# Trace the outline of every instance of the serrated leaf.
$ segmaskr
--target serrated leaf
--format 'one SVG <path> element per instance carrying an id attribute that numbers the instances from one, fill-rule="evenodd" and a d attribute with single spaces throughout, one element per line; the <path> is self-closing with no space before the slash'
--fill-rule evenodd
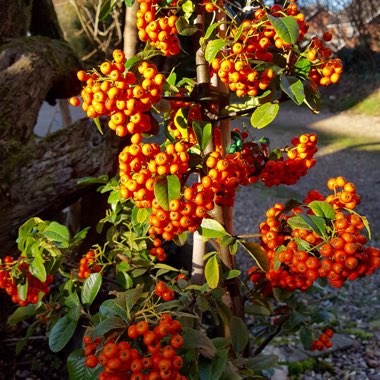
<path id="1" fill-rule="evenodd" d="M 58 352 L 62 350 L 67 344 L 73 335 L 77 325 L 77 320 L 71 320 L 68 316 L 64 316 L 57 321 L 53 327 L 50 333 L 49 338 L 49 345 L 50 349 L 54 352 Z"/>
<path id="2" fill-rule="evenodd" d="M 219 282 L 219 268 L 218 261 L 216 255 L 213 255 L 207 262 L 205 266 L 205 275 L 206 281 L 211 289 L 213 289 L 217 287 Z"/>
<path id="3" fill-rule="evenodd" d="M 212 134 L 212 125 L 213 124 L 202 121 L 193 121 L 192 126 L 194 132 L 201 150 L 202 151 L 205 149 L 211 140 Z"/>
<path id="4" fill-rule="evenodd" d="M 85 281 L 82 288 L 81 293 L 81 299 L 83 304 L 86 305 L 90 306 L 94 300 L 98 293 L 102 284 L 102 275 L 99 273 L 92 273 Z"/>
<path id="5" fill-rule="evenodd" d="M 189 108 L 187 107 L 183 107 L 185 108 L 180 108 L 177 112 L 174 118 L 174 124 L 181 134 L 182 138 L 187 139 L 188 137 L 188 118 Z"/>
<path id="6" fill-rule="evenodd" d="M 334 220 L 336 214 L 334 208 L 328 203 L 324 201 L 313 201 L 308 204 L 309 208 L 313 211 L 315 215 L 332 220 Z"/>
<path id="7" fill-rule="evenodd" d="M 251 121 L 251 125 L 255 128 L 261 129 L 270 124 L 276 117 L 279 111 L 279 105 L 277 104 L 270 103 L 266 103 L 264 104 L 259 106 L 253 113 L 250 120 Z"/>
<path id="8" fill-rule="evenodd" d="M 207 44 L 205 51 L 205 58 L 208 63 L 210 63 L 215 59 L 217 55 L 227 44 L 228 43 L 224 40 L 220 39 L 216 39 L 211 41 Z"/>
<path id="9" fill-rule="evenodd" d="M 176 175 L 168 175 L 166 176 L 161 176 L 157 177 L 154 186 L 154 194 L 159 204 L 164 210 L 169 211 L 169 202 L 174 199 L 178 199 L 180 196 L 180 191 L 181 187 L 179 179 Z"/>
<path id="10" fill-rule="evenodd" d="M 292 101 L 298 105 L 300 105 L 304 102 L 305 98 L 304 86 L 301 80 L 297 78 L 282 75 L 281 77 L 280 84 L 281 89 L 287 94 Z"/>
<path id="11" fill-rule="evenodd" d="M 270 264 L 267 256 L 265 252 L 261 246 L 259 244 L 252 242 L 240 241 L 239 239 L 239 242 L 242 246 L 253 258 L 256 262 L 257 264 L 263 271 L 268 272 L 270 267 Z"/>
<path id="12" fill-rule="evenodd" d="M 312 331 L 304 326 L 303 325 L 300 329 L 299 334 L 301 342 L 305 350 L 309 350 L 312 345 L 313 337 Z"/>
<path id="13" fill-rule="evenodd" d="M 67 367 L 68 373 L 70 380 L 90 380 L 97 379 L 100 373 L 104 368 L 100 365 L 92 369 L 86 366 L 85 363 L 86 358 L 83 353 L 83 349 L 78 349 L 72 352 L 71 352 L 67 359 Z"/>
<path id="14" fill-rule="evenodd" d="M 297 22 L 295 18 L 291 16 L 277 18 L 273 16 L 268 14 L 269 21 L 270 21 L 279 37 L 287 44 L 293 44 L 298 41 L 299 33 L 299 27 Z"/>
<path id="15" fill-rule="evenodd" d="M 198 30 L 197 26 L 193 25 L 190 25 L 186 18 L 182 16 L 180 16 L 176 22 L 176 28 L 179 34 L 185 36 L 190 36 L 196 33 Z"/>
<path id="16" fill-rule="evenodd" d="M 243 351 L 247 345 L 249 340 L 249 335 L 247 327 L 243 320 L 239 317 L 233 316 L 230 321 L 230 325 L 232 344 L 234 351 L 239 353 Z"/>
<path id="17" fill-rule="evenodd" d="M 207 238 L 222 238 L 227 235 L 229 235 L 221 224 L 215 220 L 210 218 L 206 218 L 204 219 L 203 219 L 200 227 L 199 228 L 199 232 L 202 237 Z"/>

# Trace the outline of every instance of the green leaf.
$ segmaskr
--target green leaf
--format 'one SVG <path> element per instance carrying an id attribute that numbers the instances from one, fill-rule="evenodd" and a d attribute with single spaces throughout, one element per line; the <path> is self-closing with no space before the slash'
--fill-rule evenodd
<path id="1" fill-rule="evenodd" d="M 336 215 L 334 208 L 328 203 L 324 201 L 313 201 L 308 204 L 309 208 L 313 211 L 315 215 L 328 219 L 333 220 L 335 219 L 335 213 Z"/>
<path id="2" fill-rule="evenodd" d="M 253 113 L 250 120 L 251 121 L 251 125 L 255 128 L 261 129 L 270 124 L 276 117 L 279 111 L 279 105 L 277 104 L 270 103 L 266 103 L 264 104 L 259 106 Z"/>
<path id="3" fill-rule="evenodd" d="M 228 349 L 223 349 L 217 351 L 212 361 L 208 359 L 201 357 L 199 364 L 199 380 L 216 380 L 220 379 L 225 369 L 228 362 Z"/>
<path id="4" fill-rule="evenodd" d="M 127 7 L 131 7 L 135 2 L 135 0 L 124 0 L 125 3 Z"/>
<path id="5" fill-rule="evenodd" d="M 141 224 L 145 223 L 148 219 L 151 213 L 150 213 L 148 209 L 142 208 L 137 208 L 137 209 L 136 221 L 140 224 Z"/>
<path id="6" fill-rule="evenodd" d="M 29 271 L 31 274 L 42 282 L 45 282 L 46 280 L 47 275 L 44 263 L 45 262 L 40 251 L 37 251 L 34 255 L 33 261 L 31 263 L 29 267 Z"/>
<path id="7" fill-rule="evenodd" d="M 306 58 L 301 58 L 295 63 L 294 68 L 294 70 L 297 75 L 298 76 L 302 78 L 307 78 L 309 74 L 311 66 L 311 62 Z"/>
<path id="8" fill-rule="evenodd" d="M 293 229 L 297 228 L 302 229 L 310 230 L 311 228 L 309 224 L 305 221 L 298 215 L 293 217 L 292 217 L 287 220 L 288 225 Z"/>
<path id="9" fill-rule="evenodd" d="M 207 29 L 204 36 L 204 40 L 205 38 L 206 40 L 210 38 L 214 30 L 220 26 L 221 25 L 226 23 L 225 21 L 221 21 L 217 23 L 212 23 Z"/>
<path id="10" fill-rule="evenodd" d="M 188 137 L 188 119 L 189 107 L 183 107 L 185 108 L 180 108 L 177 112 L 174 118 L 174 124 L 181 134 L 182 138 L 187 139 Z"/>
<path id="11" fill-rule="evenodd" d="M 109 179 L 108 175 L 102 175 L 98 177 L 83 177 L 78 180 L 77 179 L 77 184 L 105 184 L 107 183 Z"/>
<path id="12" fill-rule="evenodd" d="M 181 185 L 179 180 L 176 175 L 169 175 L 163 176 L 156 177 L 156 181 L 154 185 L 154 194 L 159 204 L 164 210 L 169 211 L 169 202 L 174 199 L 178 199 L 180 196 L 180 191 Z"/>
<path id="13" fill-rule="evenodd" d="M 327 235 L 326 231 L 326 227 L 324 218 L 320 217 L 321 216 L 309 215 L 299 214 L 298 216 L 306 222 L 312 230 L 320 236 L 322 237 L 326 237 Z"/>
<path id="14" fill-rule="evenodd" d="M 112 10 L 112 9 L 117 2 L 119 0 L 103 0 L 100 10 L 99 15 L 99 21 L 103 21 L 109 15 Z"/>
<path id="15" fill-rule="evenodd" d="M 253 258 L 256 262 L 257 264 L 263 271 L 268 272 L 270 266 L 268 258 L 265 252 L 262 247 L 258 244 L 253 242 L 249 242 L 243 241 L 238 240 L 238 241 L 242 246 Z"/>
<path id="16" fill-rule="evenodd" d="M 118 316 L 110 316 L 98 323 L 95 327 L 91 332 L 91 337 L 103 336 L 112 330 L 125 328 L 126 324 L 123 320 L 123 319 Z"/>
<path id="17" fill-rule="evenodd" d="M 248 304 L 247 304 L 245 308 L 245 312 L 249 314 L 264 316 L 270 316 L 271 314 L 271 309 L 263 305 L 256 303 L 254 304 L 250 303 Z"/>
<path id="18" fill-rule="evenodd" d="M 279 356 L 275 355 L 268 355 L 260 354 L 256 356 L 247 360 L 245 364 L 245 366 L 252 369 L 256 371 L 260 371 L 271 368 L 275 367 L 278 363 Z"/>
<path id="19" fill-rule="evenodd" d="M 307 241 L 300 238 L 296 238 L 294 239 L 297 245 L 298 249 L 308 251 L 311 247 L 310 243 L 307 242 Z"/>
<path id="20" fill-rule="evenodd" d="M 221 238 L 227 235 L 229 235 L 221 224 L 215 220 L 210 218 L 205 218 L 204 220 L 203 218 L 201 225 L 199 229 L 199 232 L 203 238 Z"/>
<path id="21" fill-rule="evenodd" d="M 367 231 L 369 240 L 371 240 L 371 231 L 369 223 L 367 218 L 364 216 L 359 215 L 358 213 L 353 210 L 345 208 L 345 210 L 352 214 L 355 214 L 361 218 L 362 222 L 364 225 Z"/>
<path id="22" fill-rule="evenodd" d="M 239 317 L 233 316 L 231 319 L 230 324 L 232 344 L 233 347 L 235 352 L 239 353 L 243 352 L 243 351 L 247 345 L 249 340 L 249 335 L 247 327 L 243 320 Z"/>
<path id="23" fill-rule="evenodd" d="M 213 358 L 216 353 L 216 350 L 212 342 L 208 337 L 205 332 L 186 327 L 184 327 L 183 330 L 184 345 L 183 347 L 185 350 L 190 349 L 199 348 L 204 356 L 208 358 Z"/>
<path id="24" fill-rule="evenodd" d="M 287 94 L 292 101 L 298 105 L 300 105 L 304 102 L 305 98 L 304 86 L 301 80 L 297 78 L 293 77 L 287 76 L 282 75 L 281 78 L 280 82 L 280 86 L 283 92 Z"/>
<path id="25" fill-rule="evenodd" d="M 300 329 L 299 334 L 301 342 L 305 350 L 309 350 L 312 345 L 313 337 L 312 331 L 304 326 L 303 325 Z"/>
<path id="26" fill-rule="evenodd" d="M 81 299 L 83 304 L 87 305 L 91 305 L 98 293 L 102 284 L 102 275 L 99 273 L 92 273 L 85 281 L 82 288 L 81 293 Z"/>
<path id="27" fill-rule="evenodd" d="M 25 301 L 27 299 L 28 287 L 28 280 L 27 278 L 23 284 L 19 283 L 17 286 L 17 292 L 19 297 L 21 301 Z"/>
<path id="28" fill-rule="evenodd" d="M 196 33 L 198 30 L 197 26 L 189 24 L 185 17 L 181 16 L 180 16 L 176 22 L 176 27 L 179 34 L 185 36 L 190 36 Z M 188 1 L 188 3 L 190 2 L 192 1 Z"/>
<path id="29" fill-rule="evenodd" d="M 57 321 L 53 327 L 50 333 L 49 338 L 49 346 L 52 352 L 58 352 L 62 350 L 70 340 L 73 335 L 77 325 L 77 320 L 71 320 L 68 316 L 64 316 Z"/>
<path id="30" fill-rule="evenodd" d="M 205 51 L 205 57 L 207 62 L 210 63 L 215 59 L 218 53 L 227 45 L 227 41 L 220 39 L 216 39 L 211 41 L 207 44 Z"/>
<path id="31" fill-rule="evenodd" d="M 193 13 L 195 9 L 195 5 L 194 4 L 191 0 L 188 0 L 183 3 L 182 4 L 182 9 L 184 12 L 185 13 L 189 13 L 189 14 Z"/>
<path id="32" fill-rule="evenodd" d="M 97 379 L 100 373 L 104 368 L 99 365 L 92 369 L 86 366 L 85 363 L 86 358 L 83 353 L 84 353 L 83 349 L 78 349 L 72 352 L 71 352 L 67 359 L 67 367 L 68 373 L 70 380 L 90 380 Z"/>
<path id="33" fill-rule="evenodd" d="M 278 18 L 268 14 L 269 21 L 273 26 L 276 32 L 283 41 L 288 44 L 293 44 L 298 41 L 299 33 L 299 27 L 297 22 L 295 18 L 291 16 L 289 16 Z"/>
<path id="34" fill-rule="evenodd" d="M 126 70 L 128 71 L 129 70 L 134 66 L 141 61 L 141 58 L 135 56 L 130 58 L 124 64 Z"/>
<path id="35" fill-rule="evenodd" d="M 35 304 L 28 304 L 27 306 L 23 307 L 18 307 L 8 318 L 8 323 L 10 326 L 14 326 L 18 324 L 20 322 L 30 317 L 35 315 L 36 311 L 41 305 L 40 301 L 39 303 Z"/>
<path id="36" fill-rule="evenodd" d="M 40 321 L 36 320 L 28 326 L 25 336 L 18 340 L 16 344 L 16 355 L 19 355 L 27 343 L 29 339 L 33 334 L 37 325 L 40 323 L 38 322 Z"/>
<path id="37" fill-rule="evenodd" d="M 241 275 L 241 271 L 236 269 L 235 269 L 228 271 L 226 274 L 226 275 L 225 279 L 227 280 L 235 278 L 240 276 Z"/>
<path id="38" fill-rule="evenodd" d="M 280 268 L 281 264 L 281 262 L 279 260 L 279 253 L 285 250 L 286 247 L 283 244 L 276 249 L 274 259 L 274 270 L 278 270 Z"/>
<path id="39" fill-rule="evenodd" d="M 103 315 L 107 316 L 108 318 L 112 316 L 118 316 L 122 318 L 125 322 L 129 322 L 129 316 L 126 311 L 125 308 L 125 299 L 121 299 L 115 298 L 117 299 L 109 299 L 105 301 L 100 305 L 99 312 Z"/>
<path id="40" fill-rule="evenodd" d="M 219 268 L 218 261 L 216 255 L 213 255 L 207 262 L 205 266 L 205 275 L 206 281 L 211 289 L 213 289 L 217 287 L 219 282 Z"/>
<path id="41" fill-rule="evenodd" d="M 64 226 L 54 221 L 49 224 L 49 225 L 42 233 L 43 236 L 52 241 L 57 245 L 63 248 L 67 248 L 69 245 L 69 239 L 70 237 L 68 229 Z"/>
<path id="42" fill-rule="evenodd" d="M 99 117 L 92 119 L 96 126 L 98 130 L 101 135 L 104 135 L 104 133 L 101 126 L 99 119 Z"/>
<path id="43" fill-rule="evenodd" d="M 273 294 L 276 300 L 282 302 L 286 301 L 290 297 L 292 293 L 281 288 L 273 288 Z"/>
<path id="44" fill-rule="evenodd" d="M 202 121 L 193 121 L 192 126 L 201 150 L 202 152 L 206 148 L 209 143 L 211 139 L 212 133 L 212 125 L 213 124 Z"/>
<path id="45" fill-rule="evenodd" d="M 179 235 L 175 235 L 173 241 L 177 246 L 184 246 L 186 244 L 187 240 L 187 235 L 188 237 L 187 231 L 186 231 Z"/>
<path id="46" fill-rule="evenodd" d="M 304 102 L 309 108 L 312 112 L 318 114 L 320 109 L 320 93 L 318 87 L 316 83 L 310 79 L 304 81 L 304 87 L 305 97 Z"/>

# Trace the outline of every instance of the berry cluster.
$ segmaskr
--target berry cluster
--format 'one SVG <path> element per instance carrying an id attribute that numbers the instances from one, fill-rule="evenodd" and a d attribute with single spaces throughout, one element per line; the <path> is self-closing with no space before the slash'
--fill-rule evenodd
<path id="1" fill-rule="evenodd" d="M 314 200 L 324 201 L 331 206 L 335 213 L 334 218 L 325 222 L 330 226 L 326 230 L 326 236 L 320 236 L 315 230 L 296 227 L 291 229 L 287 222 L 291 215 L 284 215 L 284 205 L 278 203 L 266 212 L 267 220 L 260 224 L 261 244 L 265 251 L 270 263 L 270 269 L 266 276 L 272 286 L 286 289 L 290 291 L 297 289 L 304 291 L 308 289 L 318 277 L 328 279 L 330 285 L 337 288 L 342 286 L 346 280 L 354 280 L 359 277 L 372 274 L 380 265 L 380 249 L 365 246 L 367 239 L 361 232 L 365 227 L 364 219 L 356 213 L 350 213 L 346 210 L 353 209 L 361 198 L 357 195 L 355 185 L 346 181 L 342 176 L 328 180 L 328 187 L 335 192 L 325 198 L 315 190 L 309 192 L 303 207 L 297 207 L 292 210 L 293 216 L 306 212 L 306 215 L 315 215 L 308 205 Z M 251 274 L 255 280 L 259 279 L 259 271 Z"/>
<path id="2" fill-rule="evenodd" d="M 174 299 L 175 294 L 173 290 L 169 288 L 165 282 L 161 281 L 159 281 L 155 286 L 154 290 L 157 296 L 160 297 L 165 301 L 170 301 Z"/>
<path id="3" fill-rule="evenodd" d="M 158 324 L 153 328 L 145 321 L 141 321 L 128 327 L 128 340 L 122 340 L 118 342 L 112 338 L 107 340 L 103 347 L 99 349 L 100 339 L 97 338 L 93 341 L 91 337 L 85 335 L 84 339 L 85 349 L 84 353 L 86 357 L 85 363 L 88 368 L 95 368 L 99 363 L 104 369 L 99 376 L 99 380 L 114 380 L 118 379 L 133 380 L 141 380 L 145 379 L 150 380 L 186 380 L 186 376 L 179 374 L 183 364 L 183 360 L 177 351 L 183 346 L 183 338 L 181 334 L 182 326 L 178 320 L 173 320 L 169 314 L 162 315 Z"/>
<path id="4" fill-rule="evenodd" d="M 317 136 L 314 134 L 304 134 L 299 137 L 292 138 L 293 147 L 287 149 L 287 159 L 280 159 L 268 161 L 260 174 L 260 178 L 266 186 L 276 186 L 281 184 L 292 185 L 296 183 L 302 176 L 306 175 L 308 170 L 315 165 L 316 161 L 313 156 L 317 151 Z"/>
<path id="5" fill-rule="evenodd" d="M 11 256 L 6 256 L 3 260 L 3 264 L 0 264 L 0 289 L 5 289 L 6 293 L 11 297 L 13 303 L 16 303 L 23 307 L 29 304 L 36 304 L 39 299 L 39 294 L 47 295 L 51 292 L 49 286 L 53 281 L 53 276 L 49 274 L 46 278 L 46 282 L 42 282 L 31 274 L 29 271 L 29 264 L 21 260 L 13 260 Z M 21 299 L 17 287 L 18 284 L 24 284 L 26 281 L 28 285 L 25 299 Z"/>
<path id="6" fill-rule="evenodd" d="M 179 17 L 162 8 L 159 10 L 158 1 L 156 0 L 149 0 L 141 1 L 139 0 L 139 9 L 137 13 L 137 19 L 136 23 L 138 30 L 138 35 L 141 41 L 146 42 L 150 42 L 151 45 L 162 51 L 164 56 L 172 56 L 176 55 L 180 52 L 179 41 L 177 37 L 178 32 L 176 27 L 176 23 Z M 171 1 L 171 7 L 175 7 L 177 1 Z M 160 13 L 165 13 L 160 17 L 156 17 Z"/>
<path id="7" fill-rule="evenodd" d="M 86 72 L 82 70 L 78 72 L 78 79 L 86 84 L 81 92 L 81 96 L 83 100 L 82 107 L 89 118 L 96 118 L 100 116 L 106 116 L 110 118 L 108 125 L 110 129 L 114 130 L 117 135 L 122 137 L 127 134 L 144 133 L 151 133 L 154 123 L 150 114 L 148 113 L 153 103 L 157 103 L 161 99 L 162 86 L 165 81 L 164 75 L 159 73 L 155 65 L 144 61 L 138 65 L 136 73 L 132 71 L 124 71 L 125 56 L 123 52 L 119 50 L 113 52 L 114 62 L 106 61 L 100 65 L 100 73 L 94 70 L 93 72 Z M 74 106 L 79 104 L 79 99 L 73 97 L 71 102 Z"/>
<path id="8" fill-rule="evenodd" d="M 90 250 L 81 258 L 80 263 L 78 274 L 79 279 L 84 279 L 89 277 L 91 273 L 96 273 L 101 271 L 101 267 L 96 261 L 96 252 L 92 250 Z"/>
<path id="9" fill-rule="evenodd" d="M 330 339 L 333 337 L 334 333 L 335 332 L 331 329 L 326 329 L 319 337 L 319 338 L 313 341 L 310 349 L 311 351 L 315 351 L 316 350 L 321 351 L 327 348 L 327 349 L 332 347 L 332 343 Z"/>

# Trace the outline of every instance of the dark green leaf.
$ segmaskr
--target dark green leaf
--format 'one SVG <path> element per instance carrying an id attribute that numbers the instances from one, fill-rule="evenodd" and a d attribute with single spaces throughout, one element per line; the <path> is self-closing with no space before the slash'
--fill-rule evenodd
<path id="1" fill-rule="evenodd" d="M 104 0 L 101 2 L 101 6 L 99 14 L 99 21 L 103 21 L 110 13 L 117 2 L 117 0 Z"/>
<path id="2" fill-rule="evenodd" d="M 273 288 L 273 294 L 276 300 L 282 302 L 287 300 L 291 296 L 291 292 L 289 292 L 281 288 Z"/>
<path id="3" fill-rule="evenodd" d="M 180 196 L 180 190 L 181 186 L 178 177 L 174 175 L 169 175 L 167 176 L 162 176 L 156 177 L 156 181 L 154 185 L 154 193 L 157 200 L 160 205 L 164 210 L 169 211 L 169 202 L 174 199 L 178 199 Z"/>
<path id="4" fill-rule="evenodd" d="M 16 355 L 19 355 L 27 343 L 29 339 L 33 334 L 37 325 L 40 322 L 37 320 L 36 319 L 33 323 L 28 326 L 25 336 L 18 340 L 16 344 Z"/>
<path id="5" fill-rule="evenodd" d="M 270 103 L 266 103 L 264 104 L 259 106 L 253 113 L 250 120 L 251 121 L 251 125 L 255 128 L 261 129 L 270 124 L 276 117 L 279 111 L 279 105 L 277 104 Z"/>
<path id="6" fill-rule="evenodd" d="M 57 321 L 53 327 L 50 333 L 49 338 L 49 346 L 52 352 L 58 352 L 63 349 L 70 340 L 73 335 L 77 325 L 77 321 L 71 320 L 68 316 L 64 316 Z"/>
<path id="7" fill-rule="evenodd" d="M 271 310 L 267 307 L 263 305 L 255 303 L 255 304 L 250 303 L 246 305 L 245 312 L 249 314 L 264 316 L 270 316 L 271 314 Z"/>
<path id="8" fill-rule="evenodd" d="M 215 59 L 218 53 L 225 47 L 227 43 L 225 40 L 220 39 L 216 39 L 211 41 L 207 44 L 205 51 L 205 57 L 207 62 L 210 63 Z"/>
<path id="9" fill-rule="evenodd" d="M 248 359 L 245 364 L 245 366 L 252 369 L 256 371 L 260 371 L 271 368 L 275 367 L 278 363 L 278 359 L 279 359 L 277 355 L 266 355 L 260 354 L 252 358 Z"/>
<path id="10" fill-rule="evenodd" d="M 280 86 L 283 92 L 287 94 L 291 100 L 297 104 L 297 105 L 301 105 L 304 102 L 305 98 L 304 86 L 301 80 L 297 78 L 282 75 L 281 77 Z"/>
<path id="11" fill-rule="evenodd" d="M 201 357 L 199 364 L 200 369 L 199 376 L 199 380 L 219 380 L 221 377 L 226 367 L 228 360 L 228 350 L 224 349 L 217 351 L 212 361 Z"/>
<path id="12" fill-rule="evenodd" d="M 184 349 L 191 349 L 198 348 L 202 350 L 202 354 L 206 357 L 211 358 L 216 354 L 216 350 L 211 340 L 207 336 L 205 332 L 186 327 L 184 327 L 184 335 L 183 333 L 184 341 Z"/>
<path id="13" fill-rule="evenodd" d="M 309 108 L 313 113 L 319 113 L 320 107 L 320 93 L 318 87 L 315 82 L 310 79 L 311 80 L 305 80 L 304 83 L 304 89 L 305 97 L 304 102 Z"/>
<path id="14" fill-rule="evenodd" d="M 199 233 L 200 233 L 202 237 L 209 238 L 221 238 L 227 235 L 229 235 L 221 224 L 215 220 L 210 218 L 205 218 L 204 220 L 203 218 L 201 225 L 199 229 Z"/>
<path id="15" fill-rule="evenodd" d="M 232 344 L 234 351 L 238 353 L 243 352 L 243 351 L 247 345 L 249 340 L 249 335 L 247 327 L 243 320 L 239 317 L 233 316 L 230 321 L 230 325 Z"/>
<path id="16" fill-rule="evenodd" d="M 216 255 L 213 255 L 207 262 L 205 266 L 205 275 L 206 281 L 211 289 L 213 289 L 217 287 L 219 282 L 219 268 L 218 261 Z"/>
<path id="17" fill-rule="evenodd" d="M 90 380 L 97 379 L 100 373 L 103 369 L 105 368 L 99 365 L 95 368 L 91 369 L 85 365 L 86 358 L 83 353 L 83 349 L 78 349 L 70 353 L 67 360 L 67 367 L 68 373 L 70 380 Z"/>
<path id="18" fill-rule="evenodd" d="M 176 27 L 179 34 L 185 36 L 190 36 L 196 33 L 198 29 L 197 26 L 189 24 L 185 17 L 181 16 L 180 16 L 176 22 Z"/>
<path id="19" fill-rule="evenodd" d="M 301 342 L 305 350 L 309 350 L 312 345 L 313 337 L 312 331 L 311 330 L 304 326 L 303 325 L 300 329 L 299 334 Z"/>
<path id="20" fill-rule="evenodd" d="M 268 14 L 268 17 L 275 30 L 279 36 L 285 43 L 289 44 L 293 44 L 298 41 L 299 31 L 299 27 L 297 22 L 295 18 L 291 16 L 289 16 L 278 18 Z"/>
<path id="21" fill-rule="evenodd" d="M 123 319 L 118 316 L 110 316 L 98 323 L 95 327 L 91 332 L 91 336 L 95 337 L 102 336 L 103 336 L 112 330 L 125 328 L 126 324 L 123 320 Z"/>
<path id="22" fill-rule="evenodd" d="M 242 246 L 253 258 L 256 262 L 259 267 L 264 271 L 267 272 L 269 271 L 269 261 L 267 256 L 265 252 L 261 246 L 259 244 L 252 242 L 240 241 L 239 239 L 239 242 Z"/>
<path id="23" fill-rule="evenodd" d="M 8 322 L 10 326 L 14 326 L 25 319 L 26 319 L 34 315 L 35 315 L 36 311 L 41 304 L 42 303 L 39 303 L 35 304 L 28 304 L 27 306 L 23 307 L 18 307 L 8 318 Z"/>
<path id="24" fill-rule="evenodd" d="M 315 215 L 332 220 L 336 219 L 335 218 L 335 211 L 333 207 L 328 203 L 324 201 L 313 201 L 308 204 L 308 205 Z"/>
<path id="25" fill-rule="evenodd" d="M 322 237 L 328 236 L 326 234 L 326 227 L 324 218 L 320 217 L 321 216 L 309 215 L 299 214 L 299 217 L 305 221 L 315 233 Z"/>
<path id="26" fill-rule="evenodd" d="M 100 313 L 108 317 L 114 316 L 118 316 L 122 318 L 125 322 L 129 322 L 129 317 L 125 309 L 125 300 L 116 298 L 117 299 L 109 299 L 103 302 L 100 307 L 99 310 Z"/>
<path id="27" fill-rule="evenodd" d="M 99 273 L 92 273 L 85 281 L 82 288 L 81 293 L 81 299 L 83 304 L 87 305 L 91 305 L 99 291 L 102 284 L 102 275 Z"/>

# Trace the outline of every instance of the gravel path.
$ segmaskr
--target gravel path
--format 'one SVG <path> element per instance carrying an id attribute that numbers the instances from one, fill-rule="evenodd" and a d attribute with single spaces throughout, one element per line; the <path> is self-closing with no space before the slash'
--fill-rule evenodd
<path id="1" fill-rule="evenodd" d="M 257 232 L 257 226 L 262 221 L 265 211 L 276 202 L 284 202 L 291 197 L 302 200 L 309 190 L 315 188 L 326 195 L 327 191 L 325 184 L 329 178 L 341 175 L 356 184 L 362 200 L 356 211 L 368 218 L 372 232 L 372 244 L 380 247 L 380 117 L 369 117 L 347 113 L 334 114 L 326 113 L 314 115 L 307 110 L 289 106 L 282 109 L 273 126 L 266 129 L 250 131 L 258 138 L 268 136 L 273 147 L 288 145 L 291 138 L 300 134 L 314 132 L 318 134 L 319 146 L 316 166 L 293 187 L 282 186 L 268 189 L 261 185 L 243 188 L 236 198 L 235 217 L 235 234 Z M 348 333 L 357 329 L 368 332 L 368 335 L 353 334 L 355 344 L 347 350 L 330 354 L 326 361 L 332 363 L 330 371 L 313 370 L 305 373 L 301 379 L 314 380 L 344 379 L 349 380 L 380 380 L 380 272 L 370 277 L 353 282 L 335 292 L 330 303 L 335 305 L 342 331 Z M 246 269 L 252 265 L 252 260 L 241 254 L 237 261 L 241 269 Z M 243 119 L 250 129 L 249 119 Z M 239 125 L 235 120 L 234 125 Z"/>

